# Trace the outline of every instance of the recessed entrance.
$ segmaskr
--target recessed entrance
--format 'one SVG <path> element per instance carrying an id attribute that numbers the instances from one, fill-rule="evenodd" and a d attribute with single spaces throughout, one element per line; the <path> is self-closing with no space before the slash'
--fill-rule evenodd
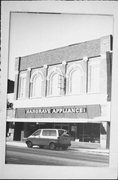
<path id="1" fill-rule="evenodd" d="M 100 123 L 79 123 L 77 129 L 77 136 L 79 140 L 79 141 L 86 142 L 100 142 Z"/>

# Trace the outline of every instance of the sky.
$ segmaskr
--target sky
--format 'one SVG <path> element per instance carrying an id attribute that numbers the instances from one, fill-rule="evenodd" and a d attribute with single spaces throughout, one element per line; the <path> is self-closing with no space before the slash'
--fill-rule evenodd
<path id="1" fill-rule="evenodd" d="M 55 14 L 47 14 L 25 13 L 11 13 L 10 28 L 10 46 L 9 59 L 8 78 L 12 80 L 15 80 L 15 58 L 20 56 L 20 57 L 48 50 L 58 48 L 58 47 L 69 46 L 67 45 L 78 43 L 95 39 L 108 35 L 113 34 L 113 20 L 112 16 L 92 15 L 83 15 Z"/>

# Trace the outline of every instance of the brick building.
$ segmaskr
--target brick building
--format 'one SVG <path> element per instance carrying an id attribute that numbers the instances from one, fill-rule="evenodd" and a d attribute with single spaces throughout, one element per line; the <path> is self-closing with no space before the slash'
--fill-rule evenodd
<path id="1" fill-rule="evenodd" d="M 14 103 L 15 113 L 15 124 L 14 139 L 19 140 L 29 135 L 35 130 L 39 128 L 63 128 L 68 130 L 73 139 L 79 139 L 79 141 L 88 141 L 100 143 L 101 147 L 109 148 L 110 136 L 110 115 L 111 93 L 111 81 L 112 59 L 112 36 L 110 35 L 97 39 L 75 44 L 30 55 L 16 58 L 15 69 L 16 73 L 15 78 L 15 99 Z"/>

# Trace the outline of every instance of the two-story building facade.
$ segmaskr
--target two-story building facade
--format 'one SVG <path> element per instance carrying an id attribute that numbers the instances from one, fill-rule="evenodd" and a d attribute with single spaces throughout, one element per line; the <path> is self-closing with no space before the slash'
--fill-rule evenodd
<path id="1" fill-rule="evenodd" d="M 14 88 L 15 98 L 14 104 L 15 112 L 15 124 L 14 139 L 19 140 L 30 135 L 35 130 L 39 128 L 63 128 L 68 130 L 73 139 L 79 139 L 79 141 L 88 141 L 100 143 L 101 147 L 109 148 L 110 138 L 110 116 L 111 94 L 112 48 L 112 36 L 110 35 L 98 39 L 70 45 L 65 47 L 58 48 L 34 54 L 22 57 L 17 57 L 15 65 L 15 90 Z"/>

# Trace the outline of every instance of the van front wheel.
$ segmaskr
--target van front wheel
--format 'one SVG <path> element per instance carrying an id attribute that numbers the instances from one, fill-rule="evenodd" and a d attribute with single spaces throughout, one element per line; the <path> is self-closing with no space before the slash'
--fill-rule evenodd
<path id="1" fill-rule="evenodd" d="M 52 141 L 49 145 L 49 149 L 53 150 L 57 147 L 56 146 Z"/>

